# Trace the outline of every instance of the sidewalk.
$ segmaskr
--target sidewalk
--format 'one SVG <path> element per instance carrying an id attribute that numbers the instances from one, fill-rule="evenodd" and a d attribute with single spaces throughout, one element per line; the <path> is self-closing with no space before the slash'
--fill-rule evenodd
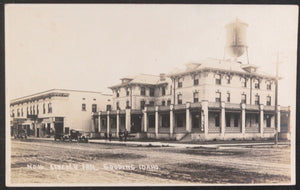
<path id="1" fill-rule="evenodd" d="M 274 143 L 272 142 L 257 142 L 241 143 L 237 143 L 223 144 L 225 143 L 219 144 L 217 143 L 213 144 L 196 144 L 182 143 L 178 143 L 158 142 L 149 142 L 129 141 L 126 142 L 122 141 L 112 141 L 100 139 L 99 140 L 93 139 L 89 140 L 90 143 L 104 144 L 123 145 L 130 145 L 152 147 L 150 146 L 157 147 L 169 147 L 188 148 L 211 148 L 228 147 L 247 146 L 255 146 L 270 145 L 274 145 Z M 291 143 L 289 142 L 279 142 L 278 145 L 288 145 Z"/>

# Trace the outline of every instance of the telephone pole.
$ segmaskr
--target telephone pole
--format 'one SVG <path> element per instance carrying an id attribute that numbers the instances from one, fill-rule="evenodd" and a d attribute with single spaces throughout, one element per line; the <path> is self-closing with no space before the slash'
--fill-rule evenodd
<path id="1" fill-rule="evenodd" d="M 278 124 L 278 118 L 279 116 L 280 118 L 280 114 L 278 117 L 278 78 L 279 78 L 278 76 L 279 60 L 279 53 L 277 53 L 276 68 L 276 73 L 275 90 L 275 139 L 274 137 L 275 142 L 274 142 L 276 146 L 278 143 L 278 128 L 280 124 Z"/>

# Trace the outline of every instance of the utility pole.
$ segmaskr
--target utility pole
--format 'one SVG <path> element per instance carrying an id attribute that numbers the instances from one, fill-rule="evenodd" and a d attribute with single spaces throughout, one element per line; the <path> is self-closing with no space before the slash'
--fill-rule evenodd
<path id="1" fill-rule="evenodd" d="M 279 59 L 279 53 L 277 53 L 276 68 L 276 74 L 275 89 L 275 139 L 274 137 L 275 142 L 274 142 L 276 146 L 278 143 L 278 128 L 280 124 L 278 124 L 278 117 L 281 117 L 279 116 L 278 115 L 278 77 L 279 79 L 278 75 Z"/>

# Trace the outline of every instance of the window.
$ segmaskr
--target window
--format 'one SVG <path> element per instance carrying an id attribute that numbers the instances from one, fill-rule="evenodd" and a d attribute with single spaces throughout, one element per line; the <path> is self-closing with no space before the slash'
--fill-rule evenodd
<path id="1" fill-rule="evenodd" d="M 216 84 L 220 85 L 221 83 L 221 76 L 222 75 L 219 74 L 215 75 L 216 81 L 215 80 Z"/>
<path id="2" fill-rule="evenodd" d="M 267 82 L 267 90 L 271 90 L 271 85 L 272 87 L 271 83 L 272 82 Z"/>
<path id="3" fill-rule="evenodd" d="M 17 116 L 19 117 L 20 116 L 20 112 L 18 107 L 17 112 Z"/>
<path id="4" fill-rule="evenodd" d="M 271 127 L 271 116 L 270 115 L 266 115 L 266 127 L 269 127 L 267 128 Z"/>
<path id="5" fill-rule="evenodd" d="M 119 102 L 116 102 L 116 109 L 119 110 L 120 109 L 119 104 Z"/>
<path id="6" fill-rule="evenodd" d="M 219 127 L 220 125 L 220 117 L 219 113 L 216 113 L 215 116 L 215 127 Z"/>
<path id="7" fill-rule="evenodd" d="M 171 104 L 171 100 L 168 100 L 167 103 L 168 106 L 172 105 Z"/>
<path id="8" fill-rule="evenodd" d="M 230 93 L 227 93 L 227 102 L 230 102 Z"/>
<path id="9" fill-rule="evenodd" d="M 246 78 L 241 78 L 242 85 L 243 87 L 247 87 L 247 82 Z"/>
<path id="10" fill-rule="evenodd" d="M 166 102 L 163 100 L 161 104 L 163 105 L 161 106 L 165 106 Z"/>
<path id="11" fill-rule="evenodd" d="M 227 80 L 227 84 L 230 84 L 231 82 L 231 77 L 228 75 L 226 79 Z"/>
<path id="12" fill-rule="evenodd" d="M 154 106 L 154 101 L 150 101 L 149 104 L 150 106 Z"/>
<path id="13" fill-rule="evenodd" d="M 116 97 L 119 97 L 120 93 L 120 91 L 118 89 L 116 92 Z"/>
<path id="14" fill-rule="evenodd" d="M 150 96 L 153 97 L 154 95 L 154 88 L 150 88 L 149 91 L 150 89 Z"/>
<path id="15" fill-rule="evenodd" d="M 126 108 L 130 108 L 129 101 L 127 99 L 126 104 Z"/>
<path id="16" fill-rule="evenodd" d="M 29 115 L 29 110 L 28 105 L 26 109 L 26 114 Z"/>
<path id="17" fill-rule="evenodd" d="M 145 94 L 145 87 L 141 87 L 141 95 L 144 96 L 145 96 L 146 92 Z"/>
<path id="18" fill-rule="evenodd" d="M 11 116 L 14 117 L 14 109 L 12 109 L 12 111 Z"/>
<path id="19" fill-rule="evenodd" d="M 69 134 L 69 127 L 65 127 L 65 134 Z"/>
<path id="20" fill-rule="evenodd" d="M 258 125 L 259 121 L 259 114 L 255 114 L 255 123 L 257 123 Z"/>
<path id="21" fill-rule="evenodd" d="M 86 111 L 86 104 L 82 104 L 82 111 Z"/>
<path id="22" fill-rule="evenodd" d="M 216 92 L 215 102 L 216 101 L 217 102 L 221 102 L 221 92 Z"/>
<path id="23" fill-rule="evenodd" d="M 33 115 L 35 115 L 35 106 L 33 106 Z"/>
<path id="24" fill-rule="evenodd" d="M 39 113 L 39 106 L 37 104 L 37 116 Z"/>
<path id="25" fill-rule="evenodd" d="M 239 115 L 237 114 L 235 114 L 234 119 L 234 127 L 238 127 L 239 119 Z"/>
<path id="26" fill-rule="evenodd" d="M 199 93 L 198 92 L 194 92 L 193 97 L 194 95 L 194 102 L 198 102 L 200 100 L 198 99 Z"/>
<path id="27" fill-rule="evenodd" d="M 95 112 L 97 112 L 97 104 L 92 104 L 92 110 L 93 114 Z"/>
<path id="28" fill-rule="evenodd" d="M 48 113 L 52 113 L 52 104 L 50 103 L 48 103 Z"/>
<path id="29" fill-rule="evenodd" d="M 163 88 L 162 86 L 162 96 L 166 95 L 165 94 L 165 90 L 166 91 L 164 86 Z"/>
<path id="30" fill-rule="evenodd" d="M 246 94 L 242 94 L 241 97 L 241 103 L 246 104 Z"/>
<path id="31" fill-rule="evenodd" d="M 271 103 L 271 96 L 267 96 L 266 101 L 266 105 L 269 105 L 270 107 Z"/>
<path id="32" fill-rule="evenodd" d="M 226 114 L 226 127 L 230 127 L 230 119 L 231 119 L 229 114 Z"/>
<path id="33" fill-rule="evenodd" d="M 23 116 L 23 108 L 21 108 L 21 116 Z"/>
<path id="34" fill-rule="evenodd" d="M 145 101 L 143 99 L 141 102 L 140 100 L 140 105 L 141 109 L 144 109 L 145 107 Z"/>
<path id="35" fill-rule="evenodd" d="M 46 111 L 45 104 L 43 104 L 43 113 L 44 115 Z M 27 114 L 28 112 L 28 107 L 27 109 Z"/>
<path id="36" fill-rule="evenodd" d="M 194 77 L 194 85 L 198 85 L 199 83 L 199 77 L 200 76 L 196 75 Z"/>
<path id="37" fill-rule="evenodd" d="M 259 95 L 255 95 L 255 105 L 259 105 L 260 103 L 260 99 Z"/>
<path id="38" fill-rule="evenodd" d="M 106 111 L 111 111 L 111 105 L 107 104 L 109 105 L 106 105 Z"/>
<path id="39" fill-rule="evenodd" d="M 260 88 L 260 84 L 258 80 L 256 79 L 255 78 L 254 83 L 255 89 L 259 89 Z"/>
<path id="40" fill-rule="evenodd" d="M 178 94 L 177 96 L 178 104 L 182 104 L 182 94 Z"/>
<path id="41" fill-rule="evenodd" d="M 183 78 L 179 78 L 178 81 L 178 88 L 181 88 L 182 86 Z"/>
<path id="42" fill-rule="evenodd" d="M 129 96 L 130 92 L 130 89 L 128 87 L 126 90 L 126 96 Z"/>
<path id="43" fill-rule="evenodd" d="M 30 106 L 30 115 L 32 115 L 32 106 Z"/>

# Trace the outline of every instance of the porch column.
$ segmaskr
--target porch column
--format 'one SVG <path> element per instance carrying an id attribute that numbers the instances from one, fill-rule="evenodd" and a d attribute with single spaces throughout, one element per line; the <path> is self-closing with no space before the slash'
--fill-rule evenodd
<path id="1" fill-rule="evenodd" d="M 172 136 L 174 132 L 174 116 L 173 105 L 170 105 L 170 136 Z"/>
<path id="2" fill-rule="evenodd" d="M 277 132 L 280 132 L 280 121 L 281 123 L 280 116 L 280 105 L 278 105 L 277 108 Z"/>
<path id="3" fill-rule="evenodd" d="M 225 132 L 225 124 L 226 126 L 225 117 L 225 102 L 221 102 L 221 134 L 224 138 Z"/>
<path id="4" fill-rule="evenodd" d="M 117 132 L 116 136 L 119 137 L 119 133 L 120 123 L 120 119 L 119 110 L 117 110 L 116 121 L 116 134 Z"/>
<path id="5" fill-rule="evenodd" d="M 264 106 L 261 104 L 259 108 L 260 108 L 259 112 L 260 110 L 260 123 L 259 121 L 260 130 L 261 138 L 263 138 L 264 128 L 264 124 L 263 126 L 264 120 Z"/>
<path id="6" fill-rule="evenodd" d="M 110 129 L 110 120 L 109 111 L 107 111 L 107 134 L 109 137 Z"/>
<path id="7" fill-rule="evenodd" d="M 241 117 L 241 128 L 242 134 L 244 137 L 245 131 L 246 117 L 245 106 L 244 102 L 242 105 L 241 103 L 241 110 L 242 108 Z"/>
<path id="8" fill-rule="evenodd" d="M 93 113 L 92 116 L 91 122 L 92 126 L 90 132 L 95 132 L 94 128 L 95 130 L 95 118 Z"/>
<path id="9" fill-rule="evenodd" d="M 209 101 L 205 100 L 201 102 L 201 106 L 202 112 L 201 116 L 202 118 L 201 117 L 202 122 L 202 126 L 204 129 L 204 133 L 206 137 L 208 134 L 208 102 Z"/>
<path id="10" fill-rule="evenodd" d="M 98 131 L 100 135 L 101 127 L 101 113 L 99 110 L 98 115 Z"/>
<path id="11" fill-rule="evenodd" d="M 131 128 L 131 110 L 130 109 L 126 109 L 125 112 L 126 116 L 125 114 L 126 120 L 126 126 L 125 127 L 128 132 L 130 132 Z"/>
<path id="12" fill-rule="evenodd" d="M 143 127 L 144 132 L 147 132 L 148 124 L 148 118 L 147 111 L 147 107 L 144 107 L 143 113 L 144 119 L 144 129 Z"/>
<path id="13" fill-rule="evenodd" d="M 186 130 L 187 132 L 191 132 L 191 123 L 190 108 L 190 104 L 188 101 L 186 104 Z"/>
<path id="14" fill-rule="evenodd" d="M 156 106 L 155 109 L 155 131 L 156 136 L 157 138 L 158 134 L 159 120 L 158 107 L 159 106 Z"/>

